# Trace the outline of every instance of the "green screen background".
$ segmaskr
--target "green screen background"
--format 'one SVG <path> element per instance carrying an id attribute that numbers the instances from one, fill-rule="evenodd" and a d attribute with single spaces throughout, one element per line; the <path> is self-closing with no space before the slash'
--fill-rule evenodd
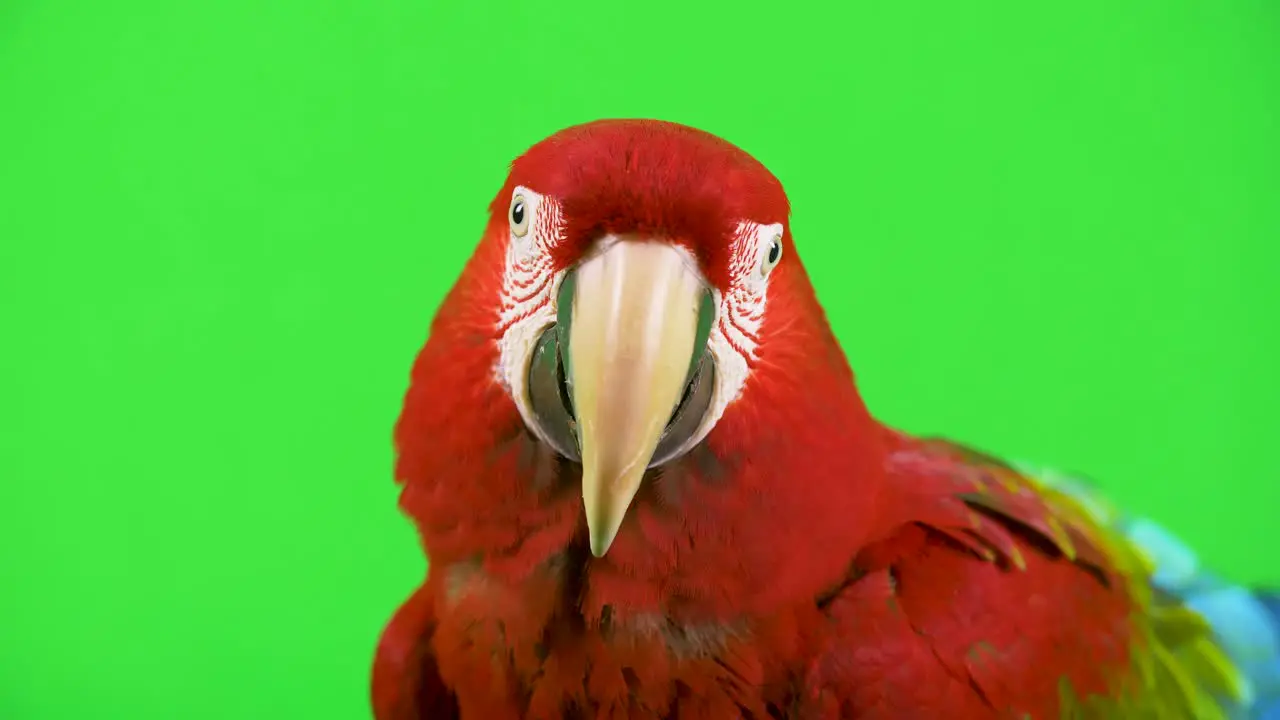
<path id="1" fill-rule="evenodd" d="M 791 192 L 796 239 L 875 412 L 909 430 L 946 433 L 990 450 L 1094 474 L 1124 506 L 1151 514 L 1188 539 L 1213 566 L 1240 580 L 1279 583 L 1277 434 L 1280 199 L 1280 12 L 1269 0 L 1029 3 L 1018 0 L 826 3 L 411 2 L 406 0 L 67 3 L 9 0 L 0 3 L 0 394 L 0 718 L 366 718 L 367 669 L 378 632 L 425 567 L 411 527 L 396 511 L 389 435 L 410 365 L 433 311 L 480 235 L 485 209 L 515 154 L 560 127 L 603 116 L 652 116 L 701 126 L 743 146 L 771 167 Z"/>

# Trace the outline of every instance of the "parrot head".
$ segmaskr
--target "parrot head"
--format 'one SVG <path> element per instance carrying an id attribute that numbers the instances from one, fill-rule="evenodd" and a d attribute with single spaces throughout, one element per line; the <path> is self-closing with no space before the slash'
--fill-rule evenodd
<path id="1" fill-rule="evenodd" d="M 682 481 L 701 488 L 657 503 L 682 506 L 686 538 L 751 521 L 779 542 L 788 526 L 830 518 L 831 533 L 804 532 L 817 543 L 858 524 L 858 511 L 868 511 L 875 492 L 877 436 L 791 240 L 788 198 L 776 177 L 750 155 L 717 136 L 679 124 L 648 120 L 602 120 L 566 129 L 536 144 L 513 162 L 508 179 L 490 206 L 490 222 L 474 256 L 438 312 L 428 344 L 420 356 L 397 434 L 400 476 L 411 493 L 417 476 L 432 472 L 458 479 L 452 493 L 483 492 L 493 512 L 512 509 L 508 525 L 533 522 L 515 510 L 538 501 L 536 486 L 572 484 L 592 556 L 606 555 L 646 484 Z M 494 525 L 492 545 L 521 543 L 521 530 L 501 531 Z M 517 458 L 496 469 L 502 447 Z M 511 443 L 536 443 L 541 450 L 510 448 Z M 491 467 L 460 478 L 460 468 Z M 539 485 L 529 479 L 538 474 L 556 477 Z"/>

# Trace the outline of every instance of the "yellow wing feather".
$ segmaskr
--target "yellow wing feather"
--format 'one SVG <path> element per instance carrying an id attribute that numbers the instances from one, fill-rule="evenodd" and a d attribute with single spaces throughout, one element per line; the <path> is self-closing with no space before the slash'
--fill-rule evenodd
<path id="1" fill-rule="evenodd" d="M 1108 522 L 1115 514 L 1107 507 L 1091 506 L 1025 475 L 1019 475 L 1043 497 L 1059 523 L 1078 532 L 1103 551 L 1118 576 L 1125 580 L 1135 607 L 1132 618 L 1136 632 L 1132 650 L 1133 672 L 1115 688 L 1115 696 L 1079 698 L 1065 682 L 1062 689 L 1063 718 L 1086 720 L 1136 719 L 1167 720 L 1182 718 L 1189 720 L 1227 720 L 1226 703 L 1240 701 L 1245 688 L 1243 676 L 1219 645 L 1208 622 L 1179 599 L 1154 591 L 1151 582 L 1154 564 L 1143 552 Z"/>

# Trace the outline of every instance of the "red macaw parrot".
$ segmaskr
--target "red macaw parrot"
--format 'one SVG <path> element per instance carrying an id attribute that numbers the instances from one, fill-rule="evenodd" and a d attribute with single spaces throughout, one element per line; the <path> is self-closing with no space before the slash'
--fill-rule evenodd
<path id="1" fill-rule="evenodd" d="M 376 653 L 371 690 L 377 720 L 563 718 L 815 718 L 1262 718 L 1264 699 L 1280 695 L 1280 656 L 1266 599 L 1220 582 L 1206 590 L 1204 574 L 1161 580 L 1163 545 L 1096 503 L 1096 497 L 946 440 L 914 437 L 883 425 L 869 413 L 805 272 L 789 229 L 789 201 L 779 181 L 746 151 L 686 125 L 647 120 L 608 120 L 568 128 L 535 145 L 514 162 L 477 249 L 436 316 L 416 364 L 395 433 L 400 506 L 416 525 L 430 561 L 428 577 L 387 626 Z M 1234 635 L 1251 611 L 1255 630 Z"/>

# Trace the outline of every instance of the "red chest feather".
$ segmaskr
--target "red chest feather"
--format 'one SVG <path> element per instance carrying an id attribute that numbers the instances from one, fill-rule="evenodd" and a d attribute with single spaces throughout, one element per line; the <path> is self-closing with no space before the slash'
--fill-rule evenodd
<path id="1" fill-rule="evenodd" d="M 439 616 L 430 645 L 441 683 L 452 689 L 462 718 L 681 718 L 787 717 L 802 657 L 813 653 L 821 631 L 817 609 L 810 603 L 808 613 L 783 612 L 769 618 L 677 623 L 661 613 L 614 612 L 609 608 L 596 617 L 583 617 L 573 600 L 590 580 L 574 576 L 576 558 L 558 557 L 517 586 L 497 583 L 477 568 L 456 566 L 443 571 L 428 586 Z"/>

